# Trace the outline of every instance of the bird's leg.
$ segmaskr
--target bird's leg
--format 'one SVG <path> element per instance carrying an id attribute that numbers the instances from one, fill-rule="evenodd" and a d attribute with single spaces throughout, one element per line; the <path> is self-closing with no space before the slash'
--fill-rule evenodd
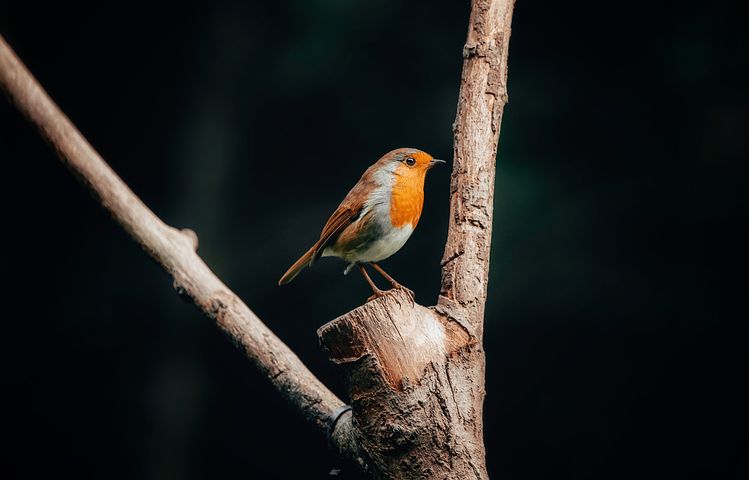
<path id="1" fill-rule="evenodd" d="M 367 299 L 367 303 L 370 301 L 387 294 L 378 288 L 369 276 L 366 270 L 363 265 L 357 264 L 362 274 L 369 285 L 373 289 L 374 294 Z"/>
<path id="2" fill-rule="evenodd" d="M 399 289 L 404 291 L 410 297 L 413 302 L 414 299 L 414 292 L 406 287 L 399 283 L 388 274 L 376 263 L 370 261 L 370 265 L 391 284 L 393 288 Z"/>

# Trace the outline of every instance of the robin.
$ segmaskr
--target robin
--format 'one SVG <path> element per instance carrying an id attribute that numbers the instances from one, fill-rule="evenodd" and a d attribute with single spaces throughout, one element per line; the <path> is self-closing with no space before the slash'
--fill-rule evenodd
<path id="1" fill-rule="evenodd" d="M 377 287 L 368 274 L 363 264 L 369 264 L 395 288 L 405 290 L 413 299 L 413 292 L 400 284 L 384 271 L 377 263 L 388 258 L 399 250 L 410 237 L 419 220 L 422 211 L 424 196 L 424 183 L 426 174 L 434 165 L 446 162 L 434 158 L 425 152 L 411 148 L 401 148 L 389 152 L 367 169 L 356 185 L 352 188 L 324 226 L 317 242 L 289 268 L 279 281 L 280 286 L 292 281 L 304 267 L 310 266 L 320 257 L 335 256 L 349 263 L 343 274 L 348 274 L 354 267 L 358 268 L 374 293 L 368 301 L 386 294 Z"/>

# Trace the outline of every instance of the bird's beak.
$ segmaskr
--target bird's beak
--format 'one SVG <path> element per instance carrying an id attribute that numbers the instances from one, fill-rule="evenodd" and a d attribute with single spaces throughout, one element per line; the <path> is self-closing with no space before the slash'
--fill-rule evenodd
<path id="1" fill-rule="evenodd" d="M 429 168 L 431 169 L 433 167 L 438 164 L 445 164 L 447 163 L 443 160 L 439 159 L 432 159 L 429 164 Z"/>

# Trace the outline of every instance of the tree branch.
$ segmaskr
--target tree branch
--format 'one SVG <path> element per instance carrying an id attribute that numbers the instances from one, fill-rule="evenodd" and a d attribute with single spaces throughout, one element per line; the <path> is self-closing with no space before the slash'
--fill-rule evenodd
<path id="1" fill-rule="evenodd" d="M 454 160 L 451 181 L 451 199 L 448 238 L 442 262 L 442 285 L 437 310 L 462 324 L 479 340 L 482 336 L 488 277 L 491 240 L 496 156 L 503 108 L 507 101 L 507 64 L 511 22 L 514 0 L 473 0 L 467 39 L 463 52 L 464 61 L 456 120 L 454 124 Z"/>
<path id="2" fill-rule="evenodd" d="M 242 348 L 248 357 L 290 403 L 296 407 L 321 430 L 326 431 L 338 415 L 343 403 L 316 378 L 290 349 L 270 331 L 239 297 L 221 282 L 196 253 L 197 237 L 191 230 L 178 230 L 165 224 L 137 197 L 104 161 L 51 99 L 17 57 L 5 40 L 0 35 L 0 85 L 16 106 L 39 130 L 42 136 L 57 152 L 64 163 L 93 194 L 102 205 L 139 245 L 173 277 L 175 289 L 183 296 L 188 297 Z M 332 440 L 344 449 L 345 432 L 333 432 Z M 347 425 L 344 417 L 337 425 Z"/>

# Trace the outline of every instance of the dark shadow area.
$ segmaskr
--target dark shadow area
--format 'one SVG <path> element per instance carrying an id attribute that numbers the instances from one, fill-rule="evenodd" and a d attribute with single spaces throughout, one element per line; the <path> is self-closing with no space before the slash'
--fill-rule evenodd
<path id="1" fill-rule="evenodd" d="M 737 2 L 518 2 L 510 50 L 509 95 L 500 142 L 490 292 L 486 324 L 487 386 L 485 434 L 490 475 L 500 479 L 749 479 L 749 395 L 744 391 L 749 363 L 749 319 L 742 269 L 746 246 L 738 231 L 747 224 L 746 161 L 749 156 L 749 35 Z M 327 1 L 252 2 L 195 0 L 172 4 L 7 1 L 0 16 L 0 31 L 60 106 L 123 179 L 167 223 L 196 230 L 203 258 L 335 393 L 345 397 L 341 376 L 317 347 L 316 327 L 364 302 L 370 291 L 359 275 L 342 276 L 344 263 L 326 258 L 282 289 L 275 285 L 281 274 L 316 238 L 324 222 L 366 167 L 391 148 L 413 146 L 449 160 L 469 2 Z M 3 469 L 11 479 L 53 474 L 58 478 L 167 479 L 250 478 L 360 478 L 327 447 L 325 439 L 292 410 L 211 323 L 174 294 L 169 278 L 97 206 L 11 106 L 1 102 L 3 330 L 1 344 Z M 439 268 L 448 220 L 449 167 L 429 174 L 423 219 L 408 244 L 382 266 L 429 306 L 439 290 Z"/>

